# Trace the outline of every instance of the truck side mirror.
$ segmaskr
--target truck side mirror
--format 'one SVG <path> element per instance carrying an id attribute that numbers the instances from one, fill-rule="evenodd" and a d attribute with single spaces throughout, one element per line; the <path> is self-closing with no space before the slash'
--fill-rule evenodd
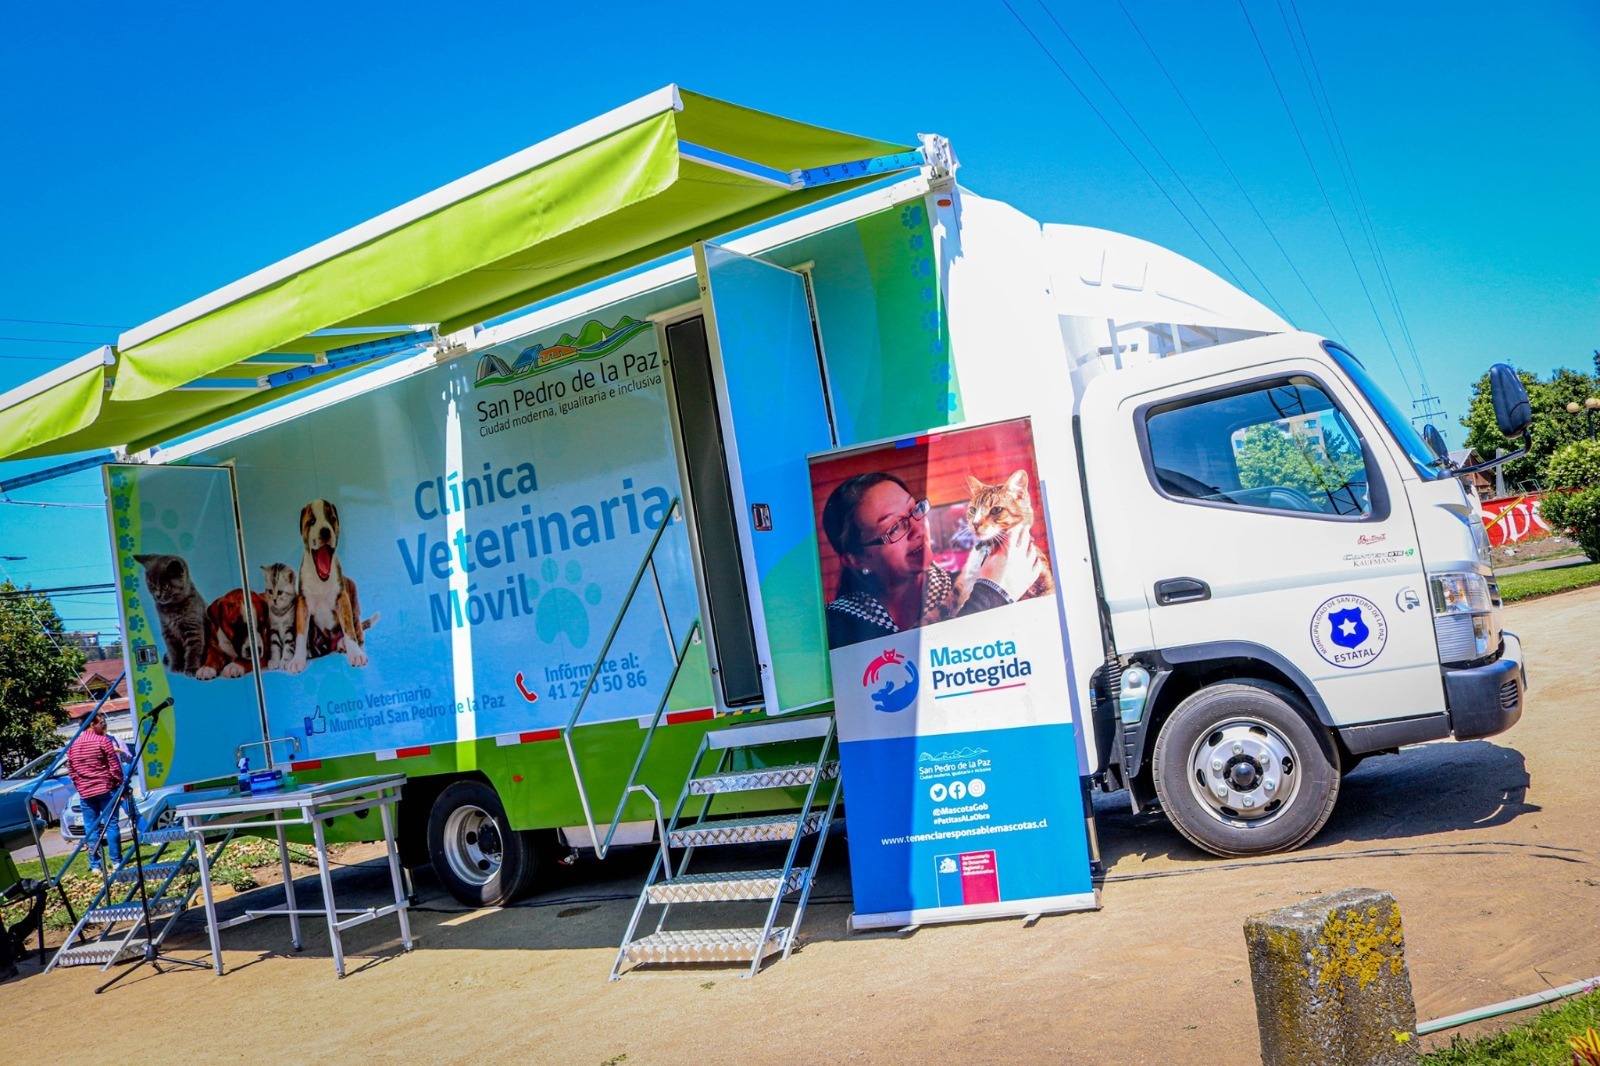
<path id="1" fill-rule="evenodd" d="M 1516 371 L 1509 365 L 1501 363 L 1491 367 L 1489 373 L 1491 397 L 1499 429 L 1507 438 L 1515 438 L 1523 435 L 1532 424 L 1531 405 L 1526 391 Z"/>
<path id="2" fill-rule="evenodd" d="M 1430 423 L 1423 426 L 1422 434 L 1425 442 L 1438 459 L 1446 459 L 1448 455 L 1448 448 L 1442 435 L 1434 425 Z"/>

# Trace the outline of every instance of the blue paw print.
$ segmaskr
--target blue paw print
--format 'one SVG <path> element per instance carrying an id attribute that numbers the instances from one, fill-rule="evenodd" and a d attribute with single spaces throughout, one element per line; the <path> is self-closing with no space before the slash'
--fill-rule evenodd
<path id="1" fill-rule="evenodd" d="M 152 759 L 147 761 L 147 768 L 150 778 L 154 780 L 161 780 L 164 776 L 165 771 L 164 762 L 158 759 Z"/>
<path id="2" fill-rule="evenodd" d="M 923 206 L 919 204 L 908 205 L 901 213 L 900 220 L 903 227 L 912 228 L 921 226 L 924 218 Z"/>
<path id="3" fill-rule="evenodd" d="M 136 684 L 136 692 L 141 696 L 149 695 L 152 689 L 152 682 L 148 679 L 141 679 Z"/>
<path id="4" fill-rule="evenodd" d="M 583 648 L 588 642 L 591 632 L 589 607 L 599 606 L 603 593 L 599 585 L 591 582 L 581 589 L 581 599 L 577 589 L 583 582 L 583 569 L 577 561 L 571 561 L 563 568 L 554 559 L 545 559 L 541 569 L 541 575 L 548 588 L 539 599 L 534 615 L 535 631 L 544 644 L 552 644 L 563 635 L 574 648 Z M 530 582 L 528 591 L 531 596 L 539 596 L 538 584 Z"/>
<path id="5" fill-rule="evenodd" d="M 125 552 L 132 552 L 134 545 L 134 539 L 131 535 L 123 534 L 118 537 L 118 545 L 121 550 Z"/>

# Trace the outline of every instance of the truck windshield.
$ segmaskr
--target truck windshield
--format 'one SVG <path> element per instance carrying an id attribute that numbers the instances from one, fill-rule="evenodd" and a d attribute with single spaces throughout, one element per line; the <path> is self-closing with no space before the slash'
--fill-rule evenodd
<path id="1" fill-rule="evenodd" d="M 1409 458 L 1420 477 L 1428 481 L 1448 476 L 1446 470 L 1401 409 L 1384 391 L 1351 353 L 1332 343 L 1326 343 L 1324 347 L 1364 396 L 1382 420 L 1392 436 Z"/>

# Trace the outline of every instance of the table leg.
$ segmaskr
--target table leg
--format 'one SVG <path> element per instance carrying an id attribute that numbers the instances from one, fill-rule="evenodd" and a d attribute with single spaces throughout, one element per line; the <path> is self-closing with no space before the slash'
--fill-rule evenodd
<path id="1" fill-rule="evenodd" d="M 413 946 L 409 924 L 408 909 L 409 904 L 401 874 L 393 825 L 390 802 L 384 802 L 379 806 L 384 832 L 389 866 L 404 950 L 411 951 Z"/>
<path id="2" fill-rule="evenodd" d="M 277 828 L 277 836 L 286 902 L 289 913 L 293 946 L 296 951 L 302 950 L 302 940 L 293 877 L 288 856 L 286 835 L 284 826 L 280 824 Z"/>
<path id="3" fill-rule="evenodd" d="M 311 819 L 313 827 L 318 866 L 323 893 L 331 946 L 337 975 L 341 978 L 345 975 L 344 958 L 335 901 L 328 862 L 327 849 L 322 818 L 313 815 Z"/>
<path id="4" fill-rule="evenodd" d="M 200 875 L 214 970 L 217 975 L 222 975 L 223 967 L 217 925 L 217 918 L 209 867 L 209 861 L 204 833 L 194 833 L 194 837 Z"/>

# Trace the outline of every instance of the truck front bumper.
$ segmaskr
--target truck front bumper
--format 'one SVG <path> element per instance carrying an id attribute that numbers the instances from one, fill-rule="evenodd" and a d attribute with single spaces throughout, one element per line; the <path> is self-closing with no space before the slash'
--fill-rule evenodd
<path id="1" fill-rule="evenodd" d="M 1502 632 L 1503 644 L 1500 657 L 1489 664 L 1471 667 L 1444 667 L 1442 672 L 1451 732 L 1458 741 L 1495 735 L 1512 727 L 1521 718 L 1527 684 L 1520 640 L 1514 633 Z"/>

